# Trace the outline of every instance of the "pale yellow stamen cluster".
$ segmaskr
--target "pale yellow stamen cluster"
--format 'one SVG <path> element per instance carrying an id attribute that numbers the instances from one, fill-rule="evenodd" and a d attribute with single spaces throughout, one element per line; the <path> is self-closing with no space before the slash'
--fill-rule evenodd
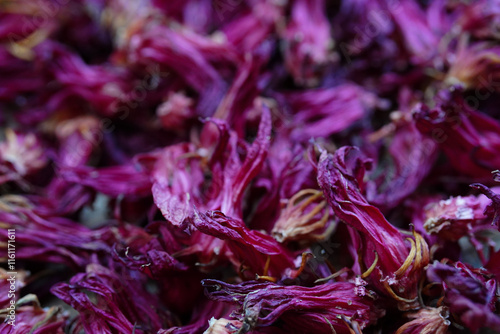
<path id="1" fill-rule="evenodd" d="M 302 240 L 317 241 L 327 238 L 333 230 L 335 225 L 331 224 L 325 230 L 325 227 L 329 221 L 330 215 L 329 209 L 321 191 L 312 189 L 305 189 L 300 191 L 287 201 L 286 205 L 276 223 L 272 231 L 274 238 L 280 242 L 286 242 L 296 240 Z"/>
<path id="2" fill-rule="evenodd" d="M 424 267 L 428 264 L 430 259 L 428 246 L 423 237 L 415 231 L 413 231 L 414 240 L 410 238 L 406 238 L 411 244 L 411 248 L 408 256 L 402 265 L 395 273 L 395 278 L 400 280 L 403 276 L 411 277 L 417 275 L 421 270 Z M 390 284 L 390 280 L 386 279 L 381 282 L 389 294 L 395 299 L 406 304 L 413 304 L 418 300 L 418 295 L 411 299 L 404 298 L 395 293 Z"/>

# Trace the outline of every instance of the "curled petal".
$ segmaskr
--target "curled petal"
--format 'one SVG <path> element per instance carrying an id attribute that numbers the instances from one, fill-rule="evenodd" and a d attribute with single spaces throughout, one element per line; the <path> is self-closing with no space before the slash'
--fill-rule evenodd
<path id="1" fill-rule="evenodd" d="M 284 329 L 293 333 L 310 332 L 330 332 L 332 327 L 338 333 L 350 333 L 349 327 L 343 319 L 347 319 L 356 323 L 362 328 L 375 321 L 380 314 L 373 306 L 373 299 L 368 296 L 360 296 L 355 293 L 355 284 L 346 282 L 326 283 L 312 288 L 297 286 L 282 286 L 272 283 L 247 282 L 236 285 L 229 284 L 214 280 L 204 280 L 203 284 L 208 290 L 209 297 L 216 300 L 230 302 L 238 305 L 240 309 L 234 314 L 246 327 L 246 332 L 251 329 L 269 326 L 281 318 Z"/>

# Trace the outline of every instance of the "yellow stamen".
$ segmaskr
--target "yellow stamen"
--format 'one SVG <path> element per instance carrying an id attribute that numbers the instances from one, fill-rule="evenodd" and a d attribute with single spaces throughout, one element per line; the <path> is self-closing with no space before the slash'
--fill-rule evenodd
<path id="1" fill-rule="evenodd" d="M 325 231 L 314 233 L 323 229 L 329 221 L 330 215 L 329 209 L 327 203 L 323 198 L 323 192 L 312 189 L 305 189 L 298 192 L 289 199 L 280 216 L 272 232 L 277 240 L 281 242 L 300 239 L 305 240 L 302 238 L 298 238 L 298 236 L 306 237 L 310 240 L 319 240 L 328 237 L 334 229 L 336 225 L 332 223 Z M 319 220 L 314 218 L 323 211 L 324 212 Z M 311 209 L 306 212 L 307 208 Z"/>
<path id="2" fill-rule="evenodd" d="M 299 276 L 303 271 L 305 268 L 308 258 L 309 258 L 313 255 L 311 253 L 303 252 L 302 255 L 302 259 L 301 264 L 299 268 L 293 276 L 293 278 L 295 278 Z"/>
<path id="3" fill-rule="evenodd" d="M 304 216 L 303 217 L 304 220 L 307 221 L 311 219 L 323 209 L 326 205 L 326 201 L 322 201 L 312 209 L 309 213 Z M 303 208 L 301 205 L 301 209 L 302 211 L 305 207 Z"/>
<path id="4" fill-rule="evenodd" d="M 32 49 L 37 45 L 44 41 L 48 37 L 49 33 L 47 29 L 38 29 L 22 40 L 10 43 L 7 46 L 8 51 L 14 56 L 21 59 L 28 61 L 33 61 L 35 54 Z"/>
<path id="5" fill-rule="evenodd" d="M 325 317 L 323 317 L 326 322 L 327 322 L 330 327 L 330 330 L 331 328 L 333 334 L 337 334 L 337 333 L 334 328 L 331 322 Z"/>
<path id="6" fill-rule="evenodd" d="M 382 282 L 387 291 L 394 299 L 407 303 L 412 303 L 416 301 L 417 299 L 417 297 L 416 297 L 412 299 L 408 299 L 398 296 L 392 289 L 387 281 L 388 280 L 386 280 Z"/>
<path id="7" fill-rule="evenodd" d="M 269 276 L 261 276 L 257 274 L 256 275 L 256 280 L 262 280 L 272 282 L 274 283 L 277 282 L 277 278 Z"/>
<path id="8" fill-rule="evenodd" d="M 304 201 L 302 203 L 299 208 L 302 210 L 304 209 L 311 203 L 322 195 L 322 192 L 312 189 L 304 189 L 295 194 L 290 200 L 287 206 L 288 208 L 292 207 L 302 202 L 299 200 L 307 195 L 312 195 Z"/>
<path id="9" fill-rule="evenodd" d="M 375 252 L 375 257 L 374 261 L 370 267 L 361 275 L 361 279 L 362 277 L 363 279 L 367 277 L 372 273 L 376 266 L 378 262 L 378 254 L 379 253 Z"/>
<path id="10" fill-rule="evenodd" d="M 245 265 L 242 263 L 239 268 L 238 272 L 238 276 L 243 280 L 245 280 L 244 273 L 245 271 L 249 270 L 249 267 Z"/>
<path id="11" fill-rule="evenodd" d="M 427 265 L 429 263 L 430 257 L 429 248 L 426 241 L 425 240 L 421 235 L 417 233 L 416 235 L 419 240 L 422 247 L 422 260 L 423 266 Z"/>
<path id="12" fill-rule="evenodd" d="M 270 260 L 271 260 L 270 256 L 268 256 L 266 261 L 263 273 L 264 276 L 267 276 L 268 274 L 270 264 Z"/>
<path id="13" fill-rule="evenodd" d="M 415 230 L 413 231 L 416 244 L 416 252 L 415 263 L 414 267 L 416 267 L 420 265 L 421 264 L 422 256 L 422 243 L 421 238 L 419 234 L 415 232 Z"/>
<path id="14" fill-rule="evenodd" d="M 340 318 L 345 324 L 347 327 L 350 333 L 351 334 L 360 334 L 362 333 L 358 323 L 355 321 L 351 321 L 350 319 L 343 315 L 341 315 Z"/>
<path id="15" fill-rule="evenodd" d="M 263 275 L 261 276 L 257 274 L 256 275 L 256 280 L 263 280 L 272 282 L 276 282 L 277 280 L 277 278 L 273 277 L 268 275 L 271 259 L 271 258 L 272 257 L 268 256 L 266 261 L 263 273 Z"/>
<path id="16" fill-rule="evenodd" d="M 413 240 L 413 239 L 408 238 L 405 240 L 409 240 L 411 244 L 411 249 L 409 254 L 405 261 L 401 266 L 395 273 L 396 277 L 400 276 L 406 272 L 406 271 L 413 261 L 415 257 L 416 253 L 416 246 L 414 241 Z"/>
<path id="17" fill-rule="evenodd" d="M 349 270 L 346 268 L 344 268 L 340 270 L 327 277 L 319 279 L 318 279 L 313 283 L 321 283 L 337 277 Z"/>
<path id="18" fill-rule="evenodd" d="M 311 234 L 311 236 L 315 238 L 313 239 L 320 240 L 325 239 L 332 233 L 336 226 L 335 224 L 330 224 L 330 225 L 324 232 L 317 234 Z M 311 225 L 312 227 L 317 228 L 321 228 L 325 226 L 325 225 L 329 219 L 330 214 L 328 210 L 326 210 L 325 213 L 321 219 L 317 222 Z"/>

